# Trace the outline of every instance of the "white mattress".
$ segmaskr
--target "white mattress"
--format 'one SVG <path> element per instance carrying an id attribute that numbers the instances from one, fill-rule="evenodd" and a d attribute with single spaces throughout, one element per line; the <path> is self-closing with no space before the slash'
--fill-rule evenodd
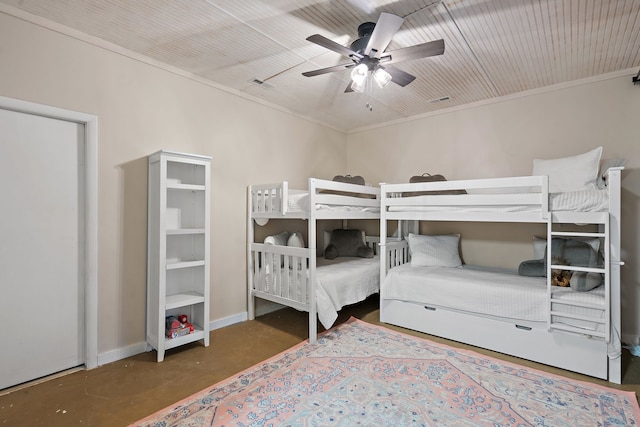
<path id="1" fill-rule="evenodd" d="M 325 211 L 350 212 L 370 212 L 375 213 L 380 211 L 380 207 L 362 206 L 355 206 L 348 204 L 349 197 L 342 196 L 345 198 L 345 204 L 338 205 L 316 204 L 316 210 Z M 309 193 L 292 193 L 294 194 L 289 194 L 287 208 L 289 212 L 309 212 Z M 334 196 L 337 197 L 342 197 L 340 196 Z"/>
<path id="2" fill-rule="evenodd" d="M 555 211 L 588 212 L 599 212 L 608 210 L 608 191 L 604 189 L 592 188 L 594 189 L 573 192 L 559 193 L 550 193 L 550 210 Z M 511 205 L 507 204 L 503 205 L 470 205 L 459 204 L 451 206 L 390 206 L 389 211 L 452 212 L 516 212 L 539 211 L 539 206 L 531 205 Z M 465 195 L 457 195 L 463 204 Z M 476 195 L 482 193 L 473 193 Z M 514 193 L 507 193 L 511 195 Z"/>
<path id="3" fill-rule="evenodd" d="M 426 305 L 510 319 L 538 322 L 546 322 L 548 313 L 546 279 L 485 271 L 468 268 L 413 267 L 408 263 L 390 270 L 382 285 L 383 290 L 382 294 L 383 298 L 414 302 Z M 554 298 L 603 305 L 605 300 L 603 286 L 588 292 L 576 292 L 568 288 L 554 288 Z M 562 311 L 598 317 L 602 317 L 602 310 L 571 307 Z M 571 320 L 571 325 L 591 330 L 598 329 L 593 322 Z"/>

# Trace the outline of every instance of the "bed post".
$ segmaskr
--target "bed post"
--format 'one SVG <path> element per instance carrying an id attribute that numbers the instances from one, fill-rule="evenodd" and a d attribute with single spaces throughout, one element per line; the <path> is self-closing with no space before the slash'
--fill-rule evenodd
<path id="1" fill-rule="evenodd" d="M 253 218 L 252 214 L 253 208 L 252 186 L 248 186 L 247 197 L 247 253 L 246 266 L 247 276 L 248 320 L 252 320 L 255 319 L 255 300 L 253 296 L 253 289 L 252 260 L 251 245 L 254 241 Z"/>
<path id="2" fill-rule="evenodd" d="M 620 340 L 621 332 L 621 318 L 620 267 L 625 264 L 620 258 L 621 226 L 621 171 L 625 168 L 621 167 L 609 168 L 607 175 L 607 183 L 609 194 L 609 201 L 610 261 L 610 295 L 611 337 L 613 348 L 621 350 L 621 344 Z M 608 376 L 608 380 L 613 383 L 620 384 L 622 379 L 622 358 L 620 353 L 615 357 L 609 356 Z"/>
<path id="3" fill-rule="evenodd" d="M 308 239 L 309 255 L 309 290 L 308 294 L 309 312 L 309 343 L 314 344 L 317 340 L 317 324 L 318 320 L 316 298 L 316 225 L 316 180 L 310 177 L 308 181 L 309 197 Z"/>
<path id="4" fill-rule="evenodd" d="M 386 183 L 380 183 L 380 217 L 379 221 L 380 227 L 380 231 L 379 235 L 380 241 L 379 246 L 380 268 L 380 276 L 379 280 L 380 284 L 380 292 L 379 290 L 381 308 L 382 308 L 383 294 L 382 282 L 386 276 L 388 259 L 387 261 L 387 252 L 386 248 L 387 236 L 386 207 Z M 382 309 L 380 315 L 383 316 Z"/>

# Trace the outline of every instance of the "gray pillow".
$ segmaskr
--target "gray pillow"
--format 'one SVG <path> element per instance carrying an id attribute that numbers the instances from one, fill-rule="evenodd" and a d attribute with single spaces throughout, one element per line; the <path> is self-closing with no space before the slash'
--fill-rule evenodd
<path id="1" fill-rule="evenodd" d="M 602 267 L 602 258 L 599 252 L 593 249 L 593 246 L 588 242 L 574 239 L 552 238 L 552 253 L 554 257 L 562 258 L 566 260 L 568 265 L 579 267 Z M 603 279 L 602 274 L 574 271 L 571 276 L 570 283 L 571 288 L 577 291 L 588 291 L 602 284 Z M 544 259 L 524 261 L 520 264 L 518 270 L 520 275 L 538 277 L 546 277 L 546 248 Z"/>
<path id="2" fill-rule="evenodd" d="M 573 290 L 581 292 L 589 291 L 599 286 L 603 283 L 603 274 L 599 273 L 588 272 L 580 271 L 574 271 L 570 279 L 570 286 Z"/>
<path id="3" fill-rule="evenodd" d="M 519 266 L 518 271 L 519 275 L 533 277 L 545 277 L 546 275 L 545 263 L 544 259 L 539 259 L 537 260 L 531 260 L 523 261 Z"/>
<path id="4" fill-rule="evenodd" d="M 435 191 L 413 192 L 406 192 L 401 195 L 404 197 L 409 197 L 427 195 L 450 195 L 467 194 L 466 190 L 462 189 L 458 190 L 443 190 Z M 419 176 L 412 176 L 409 181 L 411 183 L 436 182 L 441 181 L 446 181 L 446 178 L 442 174 L 432 175 L 428 173 L 425 173 Z"/>
<path id="5" fill-rule="evenodd" d="M 366 184 L 365 179 L 361 176 L 342 175 L 338 175 L 333 177 L 332 181 L 365 186 Z M 320 193 L 328 194 L 341 195 L 353 197 L 365 198 L 376 199 L 376 195 L 373 194 L 363 193 L 346 192 L 333 190 L 321 190 Z"/>
<path id="6" fill-rule="evenodd" d="M 332 181 L 347 183 L 359 185 L 365 185 L 365 179 L 361 176 L 353 176 L 349 175 L 341 176 L 343 175 L 338 175 L 333 177 Z"/>
<path id="7" fill-rule="evenodd" d="M 327 259 L 333 259 L 339 257 L 355 257 L 372 258 L 374 254 L 372 248 L 367 247 L 363 239 L 361 230 L 353 229 L 337 229 L 332 231 L 330 242 L 325 251 L 323 256 Z"/>
<path id="8" fill-rule="evenodd" d="M 591 267 L 597 267 L 599 263 L 598 254 L 588 242 L 572 239 L 554 238 L 552 241 L 552 253 L 554 257 L 563 258 L 572 266 Z M 546 258 L 546 250 L 545 252 L 545 260 Z"/>

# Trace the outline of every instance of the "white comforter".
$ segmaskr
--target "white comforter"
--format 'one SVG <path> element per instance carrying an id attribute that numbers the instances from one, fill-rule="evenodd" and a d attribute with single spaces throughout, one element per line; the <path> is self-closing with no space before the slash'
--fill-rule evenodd
<path id="1" fill-rule="evenodd" d="M 338 317 L 337 313 L 342 307 L 362 301 L 371 295 L 379 291 L 379 257 L 372 258 L 344 258 L 336 262 L 320 266 L 316 270 L 316 298 L 319 320 L 326 329 L 330 328 Z M 317 262 L 323 263 L 320 257 Z"/>
<path id="2" fill-rule="evenodd" d="M 471 268 L 413 267 L 408 263 L 390 270 L 382 285 L 384 299 L 393 299 L 414 302 L 462 311 L 506 318 L 531 321 L 546 321 L 548 315 L 546 279 L 485 271 Z M 603 305 L 604 297 L 604 288 L 600 287 L 589 292 L 576 292 L 568 288 L 554 288 L 554 298 Z M 575 314 L 602 316 L 599 310 L 572 307 L 565 309 Z M 596 326 L 589 322 L 573 321 L 572 325 L 594 330 Z"/>

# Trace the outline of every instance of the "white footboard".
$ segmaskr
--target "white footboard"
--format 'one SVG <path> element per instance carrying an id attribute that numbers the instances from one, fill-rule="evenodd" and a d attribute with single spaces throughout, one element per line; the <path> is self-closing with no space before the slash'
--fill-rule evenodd
<path id="1" fill-rule="evenodd" d="M 250 290 L 252 296 L 261 298 L 303 311 L 310 311 L 310 298 L 311 292 L 315 292 L 315 288 L 310 279 L 309 270 L 312 266 L 311 258 L 312 254 L 308 248 L 302 248 L 254 243 L 250 245 L 251 258 Z M 367 245 L 373 249 L 374 253 L 378 253 L 379 238 L 374 236 L 366 236 L 365 241 Z"/>
<path id="2" fill-rule="evenodd" d="M 406 240 L 402 239 L 403 240 L 388 240 L 386 244 L 386 256 L 384 264 L 385 268 L 384 274 L 386 277 L 386 272 L 391 268 L 404 264 L 410 261 L 410 257 L 408 243 Z M 382 280 L 385 277 L 381 277 Z"/>
<path id="3" fill-rule="evenodd" d="M 313 257 L 316 252 L 306 248 L 301 248 L 255 243 L 251 243 L 249 247 L 249 267 L 250 271 L 248 275 L 249 287 L 249 318 L 253 319 L 255 315 L 254 299 L 259 298 L 307 312 L 315 319 L 310 319 L 309 338 L 311 342 L 315 342 L 317 335 L 317 311 L 315 305 L 315 299 L 316 285 L 313 280 L 315 276 L 313 269 L 316 265 L 316 261 Z M 389 242 L 385 247 L 387 251 L 385 258 L 391 260 L 396 265 L 406 262 L 408 258 L 408 249 L 407 244 L 405 240 Z M 380 240 L 377 236 L 365 236 L 365 243 L 373 249 L 375 254 L 379 254 Z"/>
<path id="4" fill-rule="evenodd" d="M 311 250 L 303 248 L 253 243 L 250 247 L 252 261 L 249 288 L 252 296 L 258 297 L 303 311 L 309 311 L 309 294 L 312 290 L 308 272 L 310 265 Z"/>

